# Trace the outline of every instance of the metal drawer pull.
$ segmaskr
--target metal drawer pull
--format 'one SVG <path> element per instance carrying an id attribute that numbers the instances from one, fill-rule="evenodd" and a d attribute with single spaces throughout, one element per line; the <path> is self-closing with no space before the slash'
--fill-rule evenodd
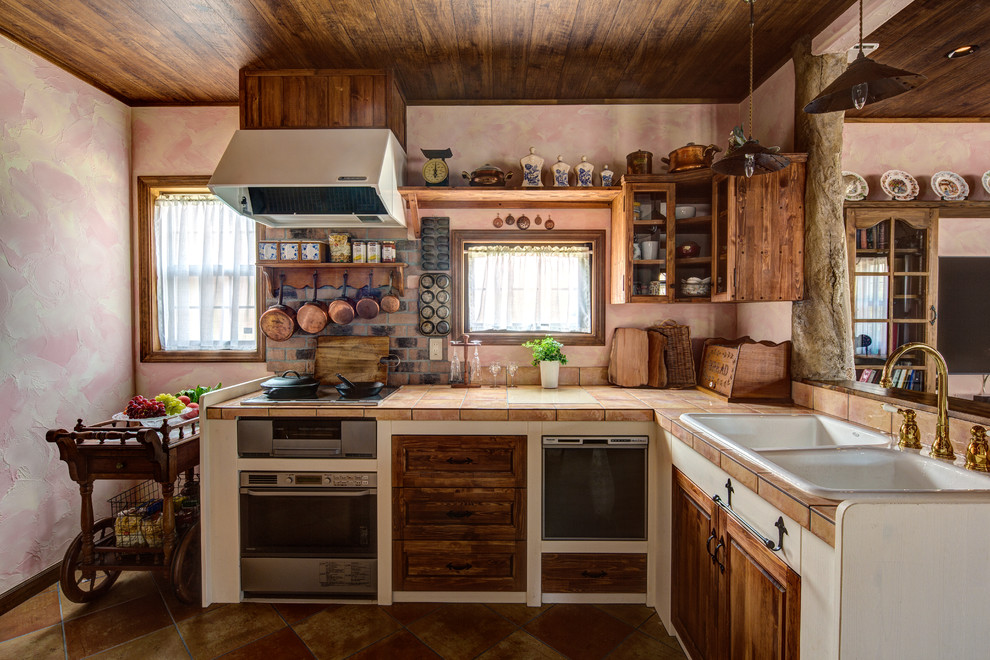
<path id="1" fill-rule="evenodd" d="M 777 543 L 763 535 L 725 503 L 717 493 L 712 499 L 715 503 L 735 519 L 755 536 L 769 549 L 774 552 L 782 551 L 784 536 L 788 534 L 782 516 L 773 524 L 778 530 L 778 539 Z"/>
<path id="2" fill-rule="evenodd" d="M 718 565 L 720 573 L 724 573 L 725 567 L 723 563 L 718 560 L 718 555 L 720 550 L 724 548 L 724 538 L 720 538 L 718 543 L 715 548 L 714 552 L 712 555 L 712 563 Z"/>
<path id="3" fill-rule="evenodd" d="M 607 572 L 603 570 L 594 573 L 584 570 L 581 574 L 583 577 L 596 579 L 599 578 L 607 577 Z"/>
<path id="4" fill-rule="evenodd" d="M 447 511 L 447 517 L 455 519 L 460 519 L 467 518 L 473 515 L 474 512 L 465 510 L 459 511 L 452 511 Z"/>
<path id="5" fill-rule="evenodd" d="M 461 571 L 471 569 L 472 567 L 471 563 L 455 564 L 451 562 L 446 565 L 446 569 L 454 571 Z"/>
<path id="6" fill-rule="evenodd" d="M 456 459 L 451 457 L 446 460 L 447 464 L 460 465 L 470 464 L 474 462 L 470 457 L 461 459 Z"/>

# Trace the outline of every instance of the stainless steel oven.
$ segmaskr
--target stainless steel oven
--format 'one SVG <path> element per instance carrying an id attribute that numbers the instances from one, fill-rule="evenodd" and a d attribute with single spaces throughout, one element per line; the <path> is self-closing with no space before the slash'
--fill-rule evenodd
<path id="1" fill-rule="evenodd" d="M 594 436 L 543 436 L 543 540 L 646 540 L 647 481 L 647 436 L 598 437 Z"/>
<path id="2" fill-rule="evenodd" d="M 361 472 L 272 472 L 252 471 L 240 473 L 241 587 L 245 597 L 343 597 L 364 598 L 377 596 L 377 474 Z"/>
<path id="3" fill-rule="evenodd" d="M 375 419 L 354 419 L 321 417 L 249 418 L 245 417 L 237 419 L 237 438 L 238 456 L 243 457 L 347 458 L 372 458 L 376 457 L 377 437 L 377 427 Z"/>

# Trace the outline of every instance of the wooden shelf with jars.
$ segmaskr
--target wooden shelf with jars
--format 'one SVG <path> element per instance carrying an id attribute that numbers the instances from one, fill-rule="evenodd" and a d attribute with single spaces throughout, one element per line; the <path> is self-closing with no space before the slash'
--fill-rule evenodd
<path id="1" fill-rule="evenodd" d="M 937 232 L 939 207 L 933 204 L 920 205 L 903 202 L 882 203 L 847 203 L 845 217 L 852 307 L 854 355 L 857 379 L 878 383 L 882 368 L 889 354 L 903 344 L 916 341 L 936 346 L 937 292 Z M 892 370 L 895 388 L 934 392 L 934 363 L 928 355 L 915 352 L 904 356 Z"/>
<path id="2" fill-rule="evenodd" d="M 398 262 L 369 264 L 365 263 L 290 262 L 280 262 L 257 265 L 266 281 L 266 289 L 273 297 L 277 297 L 281 279 L 284 275 L 284 284 L 295 289 L 313 286 L 313 273 L 317 273 L 317 287 L 330 286 L 340 289 L 343 285 L 343 277 L 346 272 L 348 278 L 348 288 L 358 289 L 367 285 L 370 275 L 375 287 L 388 287 L 392 275 L 392 285 L 399 296 L 405 294 L 405 279 L 404 275 L 407 264 Z"/>

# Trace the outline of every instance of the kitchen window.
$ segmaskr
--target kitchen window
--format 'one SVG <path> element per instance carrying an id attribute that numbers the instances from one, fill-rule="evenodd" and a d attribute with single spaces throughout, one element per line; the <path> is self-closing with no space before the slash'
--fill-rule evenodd
<path id="1" fill-rule="evenodd" d="M 232 211 L 206 188 L 209 177 L 139 177 L 140 310 L 141 362 L 264 361 L 264 345 L 257 330 L 258 310 L 262 304 L 255 263 L 255 223 Z"/>
<path id="2" fill-rule="evenodd" d="M 454 231 L 453 238 L 455 295 L 460 304 L 456 305 L 454 337 L 458 339 L 465 333 L 488 344 L 519 344 L 529 339 L 549 334 L 566 344 L 604 345 L 604 231 L 559 231 L 550 235 L 509 235 L 504 231 Z"/>

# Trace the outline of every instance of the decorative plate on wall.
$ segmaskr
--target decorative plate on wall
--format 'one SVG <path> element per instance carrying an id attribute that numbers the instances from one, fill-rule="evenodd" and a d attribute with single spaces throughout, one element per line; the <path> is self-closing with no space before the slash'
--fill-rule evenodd
<path id="1" fill-rule="evenodd" d="M 889 195 L 892 199 L 900 201 L 909 201 L 915 199 L 919 193 L 920 189 L 916 180 L 909 173 L 899 170 L 889 170 L 881 176 L 880 182 L 882 190 Z"/>
<path id="2" fill-rule="evenodd" d="M 990 195 L 990 171 L 988 171 L 983 174 L 981 178 L 982 184 L 986 192 Z"/>
<path id="3" fill-rule="evenodd" d="M 933 190 L 942 200 L 949 201 L 960 201 L 966 199 L 969 193 L 969 187 L 965 180 L 959 175 L 950 171 L 940 171 L 931 176 L 931 186 Z"/>
<path id="4" fill-rule="evenodd" d="M 849 171 L 842 171 L 842 179 L 844 187 L 844 199 L 847 201 L 858 201 L 866 199 L 869 192 L 869 188 L 865 179 L 857 173 Z"/>

